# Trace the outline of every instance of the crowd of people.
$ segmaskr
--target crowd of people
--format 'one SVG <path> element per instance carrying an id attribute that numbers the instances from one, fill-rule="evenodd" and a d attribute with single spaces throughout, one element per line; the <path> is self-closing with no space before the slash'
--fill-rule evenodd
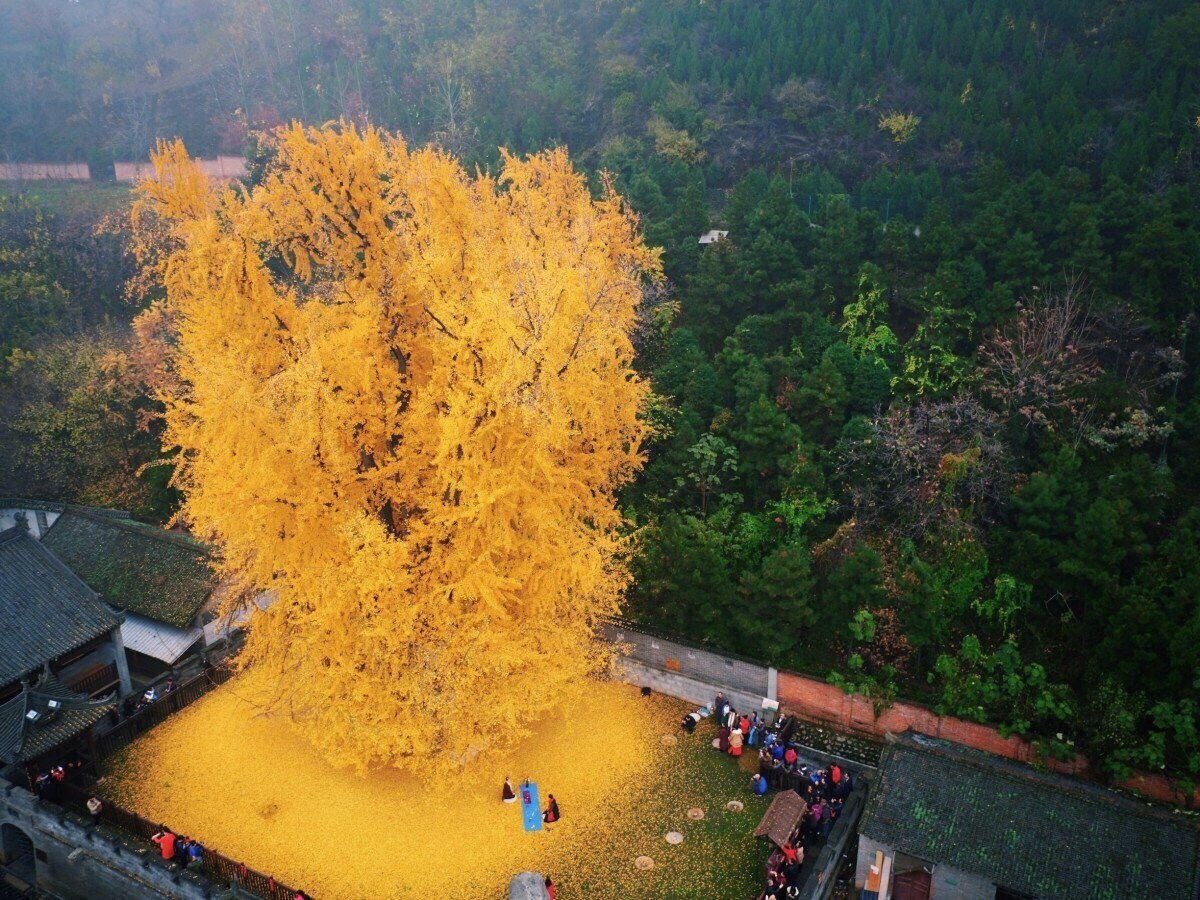
<path id="1" fill-rule="evenodd" d="M 797 724 L 794 717 L 784 714 L 774 718 L 769 715 L 738 713 L 722 692 L 718 692 L 712 706 L 703 706 L 684 716 L 680 726 L 691 735 L 700 723 L 712 715 L 719 729 L 713 747 L 736 758 L 742 756 L 746 747 L 758 749 L 759 771 L 751 777 L 751 791 L 762 797 L 770 790 L 794 790 L 805 800 L 806 812 L 789 839 L 772 853 L 767 864 L 767 882 L 762 900 L 782 900 L 800 896 L 801 874 L 806 851 L 827 839 L 854 787 L 854 775 L 836 763 L 823 767 L 811 766 L 801 755 L 802 748 L 794 740 Z"/>
<path id="2" fill-rule="evenodd" d="M 41 799 L 54 803 L 62 803 L 62 785 L 77 772 L 82 770 L 85 764 L 79 754 L 73 754 L 65 760 L 45 769 L 35 770 L 31 767 L 25 769 L 26 778 L 34 793 Z"/>

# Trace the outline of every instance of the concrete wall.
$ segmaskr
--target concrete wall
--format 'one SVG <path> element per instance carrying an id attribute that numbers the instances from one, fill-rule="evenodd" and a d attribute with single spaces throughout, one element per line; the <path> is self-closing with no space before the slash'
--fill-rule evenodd
<path id="1" fill-rule="evenodd" d="M 614 625 L 605 628 L 604 633 L 610 640 L 625 646 L 630 657 L 650 667 L 683 676 L 692 680 L 729 689 L 760 698 L 770 696 L 770 671 L 768 667 L 725 656 L 718 653 L 697 648 L 667 639 L 645 634 L 630 628 Z"/>
<path id="2" fill-rule="evenodd" d="M 0 823 L 15 826 L 31 839 L 35 849 L 37 887 L 65 900 L 126 900 L 130 898 L 179 898 L 183 900 L 197 900 L 214 895 L 195 875 L 174 873 L 145 848 L 103 827 L 95 831 L 81 818 L 39 801 L 29 792 L 0 779 Z"/>
<path id="3" fill-rule="evenodd" d="M 861 891 L 866 882 L 871 866 L 874 862 L 875 854 L 882 850 L 885 856 L 889 856 L 892 852 L 890 848 L 873 840 L 865 835 L 859 835 L 855 879 L 855 889 Z"/>
<path id="4" fill-rule="evenodd" d="M 90 180 L 90 169 L 87 163 L 46 163 L 42 162 L 10 163 L 0 162 L 0 180 Z"/>
<path id="5" fill-rule="evenodd" d="M 90 166 L 86 163 L 60 163 L 30 162 L 14 163 L 0 162 L 0 181 L 71 180 L 91 180 Z M 202 171 L 211 179 L 222 182 L 247 177 L 246 160 L 241 156 L 221 155 L 214 158 L 197 160 Z M 153 166 L 147 161 L 114 162 L 115 180 L 119 182 L 135 182 L 153 174 Z"/>
<path id="6" fill-rule="evenodd" d="M 217 181 L 227 181 L 243 178 L 248 174 L 244 158 L 237 156 L 219 156 L 212 159 L 197 159 L 196 161 L 203 173 L 211 179 Z M 153 165 L 148 161 L 122 162 L 114 163 L 115 180 L 119 182 L 135 182 L 154 175 Z"/>
<path id="7" fill-rule="evenodd" d="M 988 879 L 944 865 L 934 863 L 931 880 L 930 900 L 995 900 L 996 885 Z M 893 860 L 890 887 L 894 888 L 895 876 L 916 866 L 918 861 L 864 835 L 859 836 L 855 878 L 855 887 L 859 892 L 863 888 L 877 852 L 882 851 L 885 857 Z"/>
<path id="8" fill-rule="evenodd" d="M 933 871 L 931 885 L 931 900 L 995 900 L 996 888 L 995 884 L 987 879 L 943 865 L 937 865 Z"/>

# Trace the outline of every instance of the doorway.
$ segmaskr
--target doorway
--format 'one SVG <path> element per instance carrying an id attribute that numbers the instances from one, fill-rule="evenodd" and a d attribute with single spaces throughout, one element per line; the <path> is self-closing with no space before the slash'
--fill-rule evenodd
<path id="1" fill-rule="evenodd" d="M 929 900 L 931 889 L 931 874 L 920 869 L 903 872 L 896 876 L 893 885 L 893 900 Z"/>
<path id="2" fill-rule="evenodd" d="M 36 883 L 36 866 L 33 842 L 26 832 L 14 825 L 6 823 L 0 826 L 0 859 L 6 879 L 14 879 L 31 888 Z"/>

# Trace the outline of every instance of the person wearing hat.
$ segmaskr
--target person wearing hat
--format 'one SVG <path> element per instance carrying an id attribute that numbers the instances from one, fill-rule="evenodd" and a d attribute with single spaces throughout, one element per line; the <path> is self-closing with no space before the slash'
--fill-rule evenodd
<path id="1" fill-rule="evenodd" d="M 502 801 L 505 803 L 513 803 L 517 799 L 508 776 L 505 777 L 502 789 Z"/>

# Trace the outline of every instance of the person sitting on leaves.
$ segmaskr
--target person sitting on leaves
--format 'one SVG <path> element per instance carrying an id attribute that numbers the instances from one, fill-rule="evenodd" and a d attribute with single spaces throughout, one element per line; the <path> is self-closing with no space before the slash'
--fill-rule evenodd
<path id="1" fill-rule="evenodd" d="M 543 823 L 550 824 L 559 821 L 561 814 L 556 799 L 552 793 L 548 797 L 548 804 L 547 808 L 543 813 Z"/>
<path id="2" fill-rule="evenodd" d="M 681 723 L 681 727 L 690 734 L 694 733 L 695 729 L 701 720 L 707 717 L 710 713 L 708 707 L 701 707 L 696 710 L 684 716 Z"/>

